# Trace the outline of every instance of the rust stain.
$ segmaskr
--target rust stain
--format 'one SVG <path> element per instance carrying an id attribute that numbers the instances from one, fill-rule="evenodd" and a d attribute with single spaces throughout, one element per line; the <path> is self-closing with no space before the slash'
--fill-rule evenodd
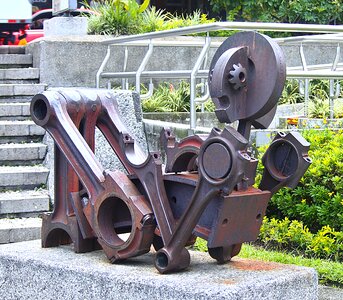
<path id="1" fill-rule="evenodd" d="M 236 258 L 229 262 L 228 266 L 231 267 L 241 270 L 252 271 L 267 271 L 278 270 L 282 268 L 282 265 L 278 264 L 279 263 L 260 261 L 256 260 L 242 259 Z"/>
<path id="2" fill-rule="evenodd" d="M 228 285 L 231 285 L 236 283 L 236 281 L 232 279 L 224 279 L 226 280 L 222 280 L 221 283 Z"/>

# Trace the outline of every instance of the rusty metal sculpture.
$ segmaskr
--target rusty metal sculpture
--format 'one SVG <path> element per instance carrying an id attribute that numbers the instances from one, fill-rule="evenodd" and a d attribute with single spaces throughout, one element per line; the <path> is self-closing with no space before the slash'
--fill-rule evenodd
<path id="1" fill-rule="evenodd" d="M 191 261 L 186 245 L 194 243 L 194 237 L 202 237 L 208 241 L 209 254 L 220 263 L 226 262 L 239 253 L 242 243 L 256 240 L 270 196 L 283 186 L 295 186 L 311 162 L 307 153 L 309 145 L 297 132 L 278 134 L 262 159 L 265 169 L 259 188 L 253 187 L 255 180 L 257 161 L 247 149 L 251 126 L 266 129 L 275 114 L 277 102 L 285 82 L 285 64 L 281 50 L 271 39 L 258 33 L 244 32 L 228 38 L 219 48 L 215 54 L 210 67 L 209 80 L 210 91 L 218 119 L 224 123 L 238 122 L 237 130 L 227 124 L 223 130 L 213 128 L 209 135 L 194 135 L 177 142 L 171 130 L 167 129 L 161 132 L 161 139 L 166 155 L 166 162 L 164 171 L 160 153 L 149 153 L 147 157 L 120 120 L 115 94 L 109 90 L 75 89 L 61 89 L 46 91 L 33 97 L 31 105 L 31 114 L 34 121 L 48 131 L 55 140 L 55 203 L 53 212 L 44 216 L 42 231 L 42 247 L 50 247 L 73 242 L 75 252 L 86 252 L 101 248 L 112 263 L 149 252 L 152 244 L 156 248 L 155 266 L 162 274 L 187 268 Z M 94 137 L 96 126 L 102 132 L 128 173 L 104 170 L 94 155 Z M 126 240 L 121 238 L 121 233 L 130 233 Z"/>

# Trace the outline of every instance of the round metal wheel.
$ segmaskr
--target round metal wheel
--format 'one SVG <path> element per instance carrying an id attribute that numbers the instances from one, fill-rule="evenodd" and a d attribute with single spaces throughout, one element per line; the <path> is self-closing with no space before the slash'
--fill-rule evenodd
<path id="1" fill-rule="evenodd" d="M 237 120 L 247 120 L 253 122 L 264 116 L 273 110 L 281 94 L 284 85 L 286 74 L 286 67 L 283 54 L 279 46 L 270 38 L 264 35 L 254 32 L 241 32 L 230 37 L 219 47 L 214 56 L 210 65 L 209 80 L 210 93 L 213 101 L 216 107 L 216 113 L 220 122 L 227 123 L 231 123 Z"/>

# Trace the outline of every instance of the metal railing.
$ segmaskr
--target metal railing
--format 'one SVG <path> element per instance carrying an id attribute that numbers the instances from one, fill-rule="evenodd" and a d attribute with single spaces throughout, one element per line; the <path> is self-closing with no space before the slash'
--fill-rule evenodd
<path id="1" fill-rule="evenodd" d="M 190 79 L 190 130 L 196 129 L 196 103 L 203 103 L 209 98 L 208 88 L 204 88 L 203 96 L 196 98 L 196 83 L 197 79 L 206 79 L 208 75 L 207 60 L 210 48 L 214 47 L 216 48 L 222 43 L 212 41 L 208 32 L 222 30 L 243 30 L 286 32 L 317 33 L 323 33 L 320 35 L 304 36 L 274 39 L 281 45 L 292 44 L 298 43 L 302 65 L 297 67 L 287 68 L 287 78 L 295 78 L 300 80 L 304 79 L 305 112 L 307 112 L 308 101 L 309 97 L 309 79 L 330 79 L 330 102 L 333 107 L 333 100 L 338 94 L 340 88 L 338 84 L 335 89 L 334 80 L 339 79 L 343 79 L 343 69 L 341 64 L 339 64 L 340 52 L 340 45 L 343 41 L 343 25 L 325 25 L 270 23 L 241 22 L 215 22 L 215 23 L 199 25 L 163 31 L 113 38 L 104 41 L 103 44 L 108 45 L 107 53 L 96 75 L 96 84 L 99 88 L 101 79 L 122 79 L 122 87 L 127 88 L 129 78 L 134 79 L 136 91 L 140 93 L 141 82 L 141 78 L 150 79 L 149 90 L 147 94 L 140 95 L 142 98 L 151 97 L 153 90 L 152 79 L 164 78 L 165 79 Z M 186 70 L 152 71 L 145 70 L 147 64 L 153 53 L 154 47 L 172 47 L 188 47 L 201 46 L 202 50 L 198 56 L 192 69 Z M 303 48 L 304 44 L 313 42 L 320 43 L 333 43 L 337 44 L 336 55 L 332 64 L 326 64 L 309 66 L 306 61 Z M 122 71 L 110 72 L 104 70 L 111 56 L 111 45 L 125 45 L 125 54 L 122 67 Z M 128 47 L 132 46 L 148 46 L 147 51 L 138 68 L 136 71 L 127 71 L 128 53 Z M 203 42 L 175 41 L 158 40 L 162 38 L 193 34 L 197 33 L 207 33 Z"/>

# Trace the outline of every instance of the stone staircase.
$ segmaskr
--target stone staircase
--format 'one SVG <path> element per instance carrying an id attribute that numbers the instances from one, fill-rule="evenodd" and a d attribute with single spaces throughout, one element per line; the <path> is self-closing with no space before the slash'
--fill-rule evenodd
<path id="1" fill-rule="evenodd" d="M 49 171 L 42 164 L 48 147 L 41 142 L 45 131 L 36 125 L 30 118 L 30 103 L 32 96 L 44 90 L 46 85 L 39 83 L 39 69 L 32 68 L 32 56 L 25 53 L 25 47 L 16 47 L 0 46 L 0 244 L 15 242 L 40 238 L 41 221 L 39 214 L 49 209 L 49 197 L 45 187 Z"/>

